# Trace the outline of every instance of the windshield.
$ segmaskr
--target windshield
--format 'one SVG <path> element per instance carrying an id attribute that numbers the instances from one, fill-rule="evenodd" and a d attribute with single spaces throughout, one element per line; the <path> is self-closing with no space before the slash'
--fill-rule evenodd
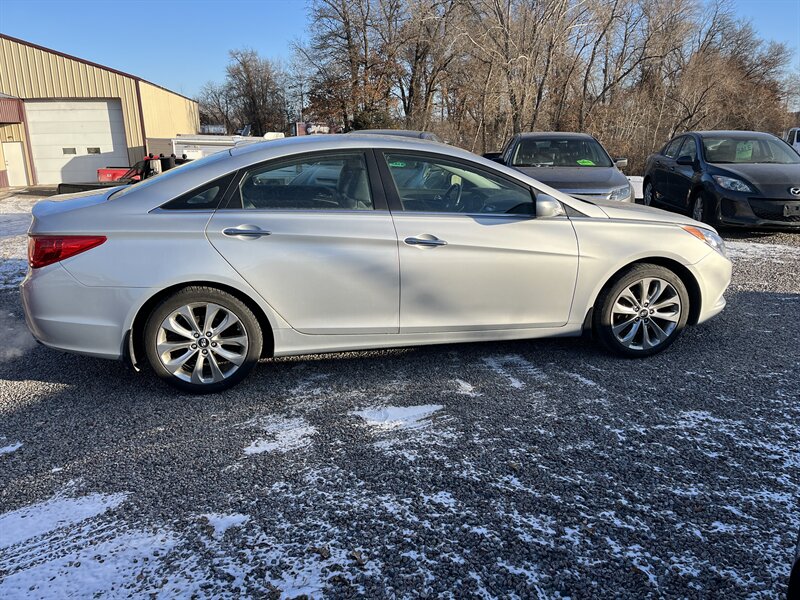
<path id="1" fill-rule="evenodd" d="M 743 137 L 739 136 L 734 137 L 718 136 L 718 137 L 703 137 L 703 148 L 706 161 L 710 163 L 721 164 L 795 164 L 800 163 L 800 156 L 784 142 L 764 136 Z"/>
<path id="2" fill-rule="evenodd" d="M 177 166 L 163 173 L 124 187 L 110 195 L 108 199 L 117 199 L 124 196 L 134 190 L 140 190 L 148 187 L 154 183 L 168 179 L 177 174 L 199 168 L 205 165 L 229 158 L 231 154 L 227 149 L 207 156 L 197 160 L 193 160 Z"/>
<path id="3" fill-rule="evenodd" d="M 523 167 L 603 167 L 607 168 L 613 165 L 611 159 L 602 147 L 596 140 L 589 138 L 564 138 L 555 137 L 549 138 L 522 139 L 516 148 L 512 161 L 512 166 Z"/>

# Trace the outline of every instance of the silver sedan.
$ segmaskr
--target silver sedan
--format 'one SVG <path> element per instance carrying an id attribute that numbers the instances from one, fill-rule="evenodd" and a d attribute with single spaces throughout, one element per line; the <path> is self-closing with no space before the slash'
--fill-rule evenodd
<path id="1" fill-rule="evenodd" d="M 352 135 L 297 138 L 240 147 L 204 158 L 133 186 L 51 198 L 34 206 L 29 245 L 30 268 L 21 288 L 27 322 L 35 337 L 46 346 L 92 356 L 130 361 L 136 368 L 146 362 L 160 378 L 192 393 L 218 392 L 242 380 L 261 357 L 413 345 L 579 335 L 588 330 L 610 351 L 629 357 L 650 356 L 670 346 L 686 326 L 702 322 L 721 312 L 732 269 L 719 236 L 709 227 L 682 216 L 642 206 L 571 198 L 519 172 L 449 146 L 396 136 Z"/>

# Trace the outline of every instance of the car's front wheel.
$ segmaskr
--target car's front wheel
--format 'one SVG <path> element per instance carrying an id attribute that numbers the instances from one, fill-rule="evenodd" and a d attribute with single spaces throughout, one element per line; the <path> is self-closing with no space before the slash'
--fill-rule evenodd
<path id="1" fill-rule="evenodd" d="M 692 205 L 692 219 L 714 226 L 717 226 L 716 210 L 715 203 L 708 197 L 705 194 L 701 193 L 695 196 Z"/>
<path id="2" fill-rule="evenodd" d="M 594 313 L 594 329 L 597 336 L 606 348 L 617 354 L 630 357 L 643 357 L 653 355 L 666 349 L 676 340 L 687 323 L 690 305 L 688 293 L 682 280 L 672 271 L 658 264 L 635 264 L 608 285 L 599 296 Z"/>
<path id="3" fill-rule="evenodd" d="M 233 386 L 244 378 L 258 361 L 262 345 L 262 334 L 257 318 L 243 302 L 227 293 L 214 288 L 197 286 L 182 289 L 160 303 L 149 316 L 144 333 L 145 348 L 149 363 L 157 375 L 168 383 L 184 391 L 200 394 L 218 392 Z"/>
<path id="4" fill-rule="evenodd" d="M 643 201 L 646 206 L 652 206 L 654 197 L 653 195 L 654 193 L 652 183 L 648 180 L 645 185 L 643 192 Z"/>

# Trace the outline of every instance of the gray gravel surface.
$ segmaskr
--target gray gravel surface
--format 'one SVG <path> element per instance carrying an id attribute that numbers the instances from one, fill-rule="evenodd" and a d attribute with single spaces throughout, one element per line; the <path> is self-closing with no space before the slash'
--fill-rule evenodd
<path id="1" fill-rule="evenodd" d="M 0 328 L 7 339 L 0 362 L 0 596 L 8 598 L 80 595 L 183 597 L 557 597 L 782 597 L 799 528 L 800 440 L 800 233 L 730 237 L 735 270 L 727 309 L 710 323 L 691 329 L 667 352 L 644 361 L 617 360 L 584 339 L 428 347 L 264 361 L 248 380 L 223 396 L 178 396 L 148 373 L 134 374 L 120 364 L 64 354 L 28 343 L 16 289 L 0 290 Z"/>

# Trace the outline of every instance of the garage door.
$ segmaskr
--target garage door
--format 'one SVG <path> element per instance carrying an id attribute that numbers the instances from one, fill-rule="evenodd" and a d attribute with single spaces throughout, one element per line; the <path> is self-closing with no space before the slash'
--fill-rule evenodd
<path id="1" fill-rule="evenodd" d="M 30 137 L 30 142 L 37 179 L 39 184 L 54 184 L 65 182 L 96 181 L 98 168 L 109 166 L 125 166 L 129 163 L 122 111 L 119 100 L 53 101 L 25 101 L 25 107 Z"/>

